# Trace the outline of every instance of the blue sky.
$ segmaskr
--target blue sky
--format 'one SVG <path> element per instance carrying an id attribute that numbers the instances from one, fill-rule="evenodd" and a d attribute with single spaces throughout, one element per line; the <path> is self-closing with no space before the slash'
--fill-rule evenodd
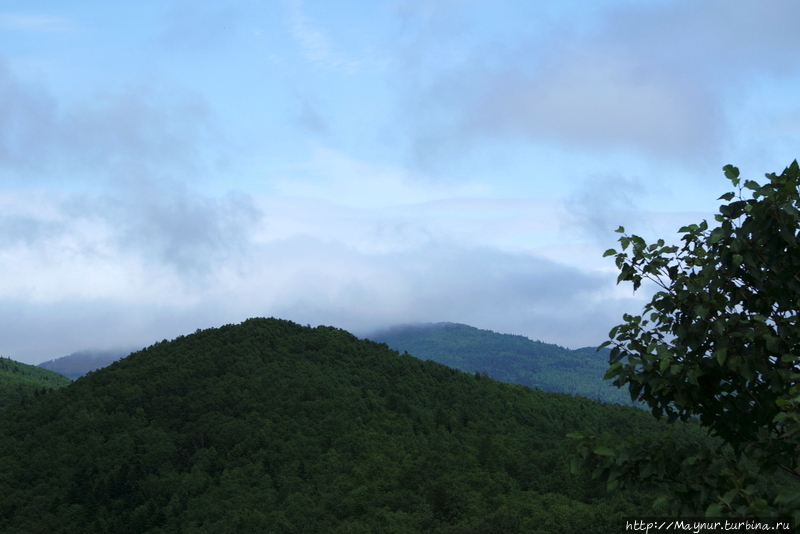
<path id="1" fill-rule="evenodd" d="M 800 139 L 800 4 L 792 0 L 657 0 L 561 1 L 400 0 L 381 2 L 258 1 L 60 2 L 5 0 L 0 11 L 0 354 L 33 364 L 79 350 L 147 346 L 154 341 L 255 316 L 275 316 L 306 324 L 329 324 L 363 334 L 400 323 L 454 321 L 574 347 L 599 344 L 624 312 L 638 312 L 647 296 L 616 285 L 613 259 L 600 256 L 615 243 L 617 225 L 649 238 L 674 239 L 679 226 L 713 217 L 720 195 L 730 189 L 720 169 L 729 162 L 753 180 L 781 170 L 796 158 Z"/>

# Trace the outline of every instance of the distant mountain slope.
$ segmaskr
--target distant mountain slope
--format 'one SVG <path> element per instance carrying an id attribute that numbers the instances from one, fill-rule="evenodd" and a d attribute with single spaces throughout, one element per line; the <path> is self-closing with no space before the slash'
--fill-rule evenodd
<path id="1" fill-rule="evenodd" d="M 502 334 L 457 323 L 429 323 L 400 326 L 368 336 L 373 341 L 385 343 L 398 352 L 405 352 L 425 360 L 431 360 L 467 372 L 484 372 L 496 380 L 520 384 L 539 389 L 585 396 L 607 402 L 630 404 L 630 398 L 627 390 L 621 390 L 602 380 L 608 366 L 608 348 L 598 352 L 593 347 L 571 350 L 557 345 L 534 341 L 519 335 Z"/>
<path id="2" fill-rule="evenodd" d="M 651 516 L 654 494 L 606 494 L 605 485 L 568 475 L 574 444 L 565 435 L 578 429 L 617 443 L 630 435 L 645 438 L 667 428 L 642 410 L 506 384 L 408 356 L 331 327 L 312 328 L 274 319 L 251 319 L 241 324 L 206 330 L 148 347 L 56 391 L 0 411 L 0 533 L 17 534 L 36 532 L 93 533 L 360 533 L 508 533 L 619 532 L 624 516 Z"/>
<path id="3" fill-rule="evenodd" d="M 69 355 L 59 358 L 40 363 L 38 367 L 50 370 L 61 374 L 72 379 L 75 379 L 85 375 L 89 372 L 105 367 L 131 353 L 131 350 L 118 350 L 96 351 L 86 350 L 73 353 Z"/>
<path id="4" fill-rule="evenodd" d="M 71 381 L 66 377 L 54 372 L 34 366 L 15 361 L 8 358 L 0 357 L 0 409 L 25 397 L 33 397 L 39 394 L 41 390 L 58 388 L 68 385 Z"/>

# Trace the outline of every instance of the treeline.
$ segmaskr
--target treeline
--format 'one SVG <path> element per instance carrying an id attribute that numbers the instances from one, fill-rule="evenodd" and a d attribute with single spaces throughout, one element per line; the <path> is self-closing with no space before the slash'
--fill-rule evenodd
<path id="1" fill-rule="evenodd" d="M 68 385 L 71 381 L 67 378 L 57 373 L 34 366 L 15 361 L 9 358 L 0 357 L 0 410 L 15 402 L 25 402 L 30 398 L 43 394 L 50 390 Z"/>
<path id="2" fill-rule="evenodd" d="M 622 516 L 657 514 L 650 506 L 655 496 L 644 493 L 608 496 L 602 484 L 586 483 L 568 473 L 574 445 L 564 436 L 580 429 L 616 443 L 628 436 L 648 437 L 665 428 L 642 410 L 503 383 L 407 356 L 333 328 L 311 328 L 276 319 L 251 319 L 241 324 L 206 330 L 154 345 L 75 381 L 71 385 L 0 413 L 0 532 L 193 533 L 259 532 L 268 533 L 493 533 L 619 532 Z"/>

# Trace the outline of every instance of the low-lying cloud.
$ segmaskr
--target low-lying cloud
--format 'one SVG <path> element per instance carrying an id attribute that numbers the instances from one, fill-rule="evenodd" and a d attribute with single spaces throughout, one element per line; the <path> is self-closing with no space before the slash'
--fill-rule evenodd
<path id="1" fill-rule="evenodd" d="M 24 250 L 9 248 L 0 251 L 3 261 L 24 263 L 29 278 L 0 285 L 0 308 L 4 310 L 0 328 L 4 355 L 36 363 L 86 348 L 144 345 L 206 327 L 240 321 L 252 316 L 278 316 L 306 324 L 330 324 L 364 335 L 381 328 L 407 322 L 452 321 L 519 333 L 570 346 L 598 344 L 614 319 L 607 308 L 594 305 L 614 282 L 610 275 L 587 273 L 527 254 L 504 252 L 484 247 L 463 247 L 450 243 L 431 243 L 401 252 L 365 253 L 339 242 L 322 241 L 307 235 L 250 244 L 233 260 L 222 262 L 199 283 L 130 251 L 112 250 L 110 258 L 85 245 L 82 254 L 66 248 L 50 251 L 49 262 L 73 262 L 52 270 L 45 261 L 37 264 Z"/>

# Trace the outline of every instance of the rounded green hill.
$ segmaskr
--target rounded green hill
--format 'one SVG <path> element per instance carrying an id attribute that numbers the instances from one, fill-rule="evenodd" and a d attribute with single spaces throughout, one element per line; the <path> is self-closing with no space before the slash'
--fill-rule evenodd
<path id="1" fill-rule="evenodd" d="M 377 532 L 507 533 L 522 532 L 617 532 L 623 515 L 651 514 L 652 495 L 607 496 L 603 487 L 568 476 L 572 447 L 565 434 L 581 429 L 614 440 L 631 435 L 647 435 L 661 427 L 643 410 L 504 383 L 398 353 L 384 346 L 329 327 L 311 328 L 276 319 L 251 319 L 241 324 L 206 330 L 151 346 L 71 384 L 0 413 L 0 530 L 7 533 L 52 532 L 198 532 L 328 533 Z"/>

